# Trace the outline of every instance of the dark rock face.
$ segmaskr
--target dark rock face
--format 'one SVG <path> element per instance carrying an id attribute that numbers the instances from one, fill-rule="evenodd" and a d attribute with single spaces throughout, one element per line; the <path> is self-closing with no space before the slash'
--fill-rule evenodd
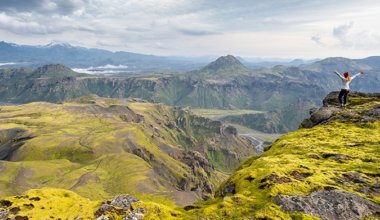
<path id="1" fill-rule="evenodd" d="M 335 106 L 339 106 L 339 102 L 338 98 L 339 92 L 335 91 L 330 93 L 323 99 L 323 105 L 324 107 Z M 352 96 L 353 93 L 352 92 L 348 95 Z"/>
<path id="2" fill-rule="evenodd" d="M 12 206 L 13 203 L 11 201 L 5 200 L 1 200 L 0 203 L 0 207 L 8 207 Z"/>
<path id="3" fill-rule="evenodd" d="M 187 177 L 181 180 L 179 184 L 179 189 L 186 191 L 195 191 L 197 190 L 202 192 L 202 197 L 205 199 L 209 197 L 214 192 L 214 187 L 209 180 L 209 178 L 214 170 L 214 166 L 200 153 L 196 151 L 184 151 L 179 154 L 177 159 L 190 167 L 193 175 L 200 178 L 198 180 L 191 178 Z"/>
<path id="4" fill-rule="evenodd" d="M 291 182 L 291 178 L 290 180 L 289 178 L 285 176 L 284 177 L 280 177 L 275 173 L 273 173 L 263 178 L 260 182 L 262 183 L 269 182 L 278 184 L 287 183 Z"/>
<path id="5" fill-rule="evenodd" d="M 223 197 L 230 193 L 234 194 L 236 193 L 235 188 L 235 184 L 232 182 L 228 183 L 222 190 L 221 189 L 220 196 L 224 196 Z"/>
<path id="6" fill-rule="evenodd" d="M 380 205 L 354 194 L 337 190 L 328 191 L 324 190 L 320 191 L 314 192 L 307 196 L 282 196 L 280 195 L 276 196 L 274 202 L 282 207 L 283 210 L 293 212 L 303 212 L 310 215 L 317 216 L 323 219 L 330 220 L 360 220 L 367 216 L 380 214 Z"/>
<path id="7" fill-rule="evenodd" d="M 232 126 L 227 126 L 225 129 L 226 132 L 230 134 L 235 135 L 235 136 L 238 135 L 238 132 L 236 128 Z"/>
<path id="8" fill-rule="evenodd" d="M 323 107 L 316 111 L 313 111 L 309 118 L 304 120 L 301 124 L 301 127 L 305 128 L 309 128 L 328 120 L 328 119 L 332 117 L 332 115 L 338 111 L 340 109 L 338 109 L 334 107 Z"/>
<path id="9" fill-rule="evenodd" d="M 30 219 L 26 216 L 17 216 L 16 215 L 15 220 L 27 220 Z"/>
<path id="10" fill-rule="evenodd" d="M 24 144 L 24 141 L 33 138 L 33 136 L 27 133 L 25 130 L 17 128 L 13 128 L 15 129 L 0 130 L 0 160 L 9 160 L 12 156 L 13 153 Z"/>
<path id="11" fill-rule="evenodd" d="M 345 182 L 349 182 L 361 184 L 366 184 L 367 182 L 361 175 L 360 173 L 356 172 L 351 172 L 343 174 L 343 178 Z"/>

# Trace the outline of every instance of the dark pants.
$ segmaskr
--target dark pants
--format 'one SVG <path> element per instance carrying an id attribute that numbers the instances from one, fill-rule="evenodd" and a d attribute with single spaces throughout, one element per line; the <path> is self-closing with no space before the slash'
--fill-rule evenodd
<path id="1" fill-rule="evenodd" d="M 345 105 L 347 101 L 348 93 L 349 95 L 349 90 L 343 89 L 341 89 L 341 90 L 338 97 L 340 105 L 341 104 L 342 106 L 342 104 Z"/>

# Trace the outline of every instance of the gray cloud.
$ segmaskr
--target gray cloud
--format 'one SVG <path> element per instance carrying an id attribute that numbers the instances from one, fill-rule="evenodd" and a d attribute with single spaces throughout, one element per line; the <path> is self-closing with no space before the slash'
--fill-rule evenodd
<path id="1" fill-rule="evenodd" d="M 319 35 L 315 35 L 311 37 L 311 40 L 317 44 L 321 46 L 326 46 L 326 44 L 322 42 L 321 37 Z"/>
<path id="2" fill-rule="evenodd" d="M 53 34 L 61 32 L 61 31 L 54 27 L 42 25 L 39 23 L 35 21 L 27 19 L 27 16 L 22 16 L 24 17 L 19 16 L 17 17 L 8 15 L 5 13 L 0 13 L 0 29 L 6 30 L 12 32 L 16 34 L 37 34 L 41 35 L 48 34 Z"/>
<path id="3" fill-rule="evenodd" d="M 53 1 L 47 0 L 0 0 L 0 11 L 4 11 L 16 13 L 21 12 L 45 13 L 54 13 L 66 15 L 71 14 L 83 8 L 86 3 L 86 0 L 57 0 Z"/>
<path id="4" fill-rule="evenodd" d="M 40 8 L 41 4 L 42 1 L 38 0 L 27 0 L 29 1 L 21 0 L 3 0 L 1 1 L 0 2 L 0 10 L 3 11 L 11 10 L 16 11 L 20 11 L 22 12 L 34 10 L 38 8 Z"/>
<path id="5" fill-rule="evenodd" d="M 220 32 L 216 32 L 205 30 L 188 29 L 184 28 L 178 28 L 177 30 L 181 33 L 185 35 L 194 36 L 200 36 L 211 35 L 215 35 L 220 34 Z"/>
<path id="6" fill-rule="evenodd" d="M 275 51 L 283 51 L 278 54 L 287 54 L 294 50 L 294 46 L 301 49 L 299 42 L 311 42 L 304 49 L 307 53 L 315 45 L 324 46 L 323 51 L 334 45 L 329 40 L 334 39 L 343 47 L 359 47 L 364 48 L 364 42 L 360 40 L 359 35 L 370 42 L 376 43 L 377 33 L 368 29 L 373 26 L 375 30 L 380 28 L 378 23 L 367 23 L 367 27 L 359 33 L 354 32 L 356 25 L 360 26 L 362 17 L 368 20 L 378 20 L 378 14 L 375 7 L 380 8 L 380 3 L 375 0 L 366 0 L 360 1 L 348 0 L 344 1 L 316 0 L 305 1 L 301 0 L 274 0 L 268 1 L 254 0 L 147 0 L 0 0 L 0 30 L 4 40 L 26 42 L 48 42 L 52 40 L 58 40 L 78 43 L 82 46 L 92 46 L 115 50 L 127 50 L 139 52 L 175 55 L 193 53 L 199 55 L 230 52 L 239 53 L 271 53 Z M 365 14 L 357 17 L 348 14 L 358 11 Z M 374 10 L 373 15 L 367 15 L 363 12 Z M 233 50 L 223 47 L 228 45 L 235 46 Z M 350 19 L 355 23 L 355 27 L 349 25 Z"/>
<path id="7" fill-rule="evenodd" d="M 359 29 L 355 31 L 354 29 L 353 31 L 354 26 L 354 22 L 350 22 L 350 23 L 338 26 L 333 29 L 333 36 L 339 40 L 339 46 L 345 47 L 346 48 L 369 49 L 380 48 L 380 33 L 375 31 L 370 31 Z"/>
<path id="8" fill-rule="evenodd" d="M 340 40 L 342 44 L 347 46 L 351 46 L 350 40 L 348 36 L 350 31 L 353 27 L 354 23 L 352 22 L 350 22 L 350 23 L 342 25 L 335 27 L 334 26 L 333 32 L 333 36 Z"/>
<path id="9" fill-rule="evenodd" d="M 380 49 L 380 33 L 376 30 L 366 30 L 360 27 L 356 27 L 355 22 L 351 22 L 343 24 L 333 27 L 331 35 L 326 35 L 322 36 L 318 34 L 311 37 L 311 40 L 317 44 L 324 47 L 337 48 L 349 49 L 366 50 Z"/>

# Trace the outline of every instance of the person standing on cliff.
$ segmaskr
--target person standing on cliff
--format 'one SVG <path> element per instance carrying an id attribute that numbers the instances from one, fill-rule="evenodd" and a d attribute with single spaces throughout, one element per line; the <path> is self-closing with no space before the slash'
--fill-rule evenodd
<path id="1" fill-rule="evenodd" d="M 340 107 L 344 107 L 346 105 L 347 99 L 350 89 L 350 87 L 349 86 L 353 79 L 360 75 L 364 74 L 364 72 L 360 72 L 356 74 L 351 77 L 349 72 L 345 72 L 342 77 L 342 75 L 339 72 L 335 71 L 333 72 L 342 79 L 343 86 L 342 84 L 341 90 L 339 94 L 338 98 L 340 105 Z"/>

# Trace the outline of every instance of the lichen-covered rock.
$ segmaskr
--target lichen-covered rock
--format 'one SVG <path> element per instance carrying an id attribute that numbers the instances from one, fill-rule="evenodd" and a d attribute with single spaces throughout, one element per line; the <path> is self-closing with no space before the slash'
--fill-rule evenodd
<path id="1" fill-rule="evenodd" d="M 140 200 L 130 195 L 118 195 L 111 201 L 110 205 L 122 208 L 124 210 L 128 210 L 130 209 L 132 204 L 136 202 L 140 202 L 138 201 Z"/>
<path id="2" fill-rule="evenodd" d="M 129 211 L 132 211 L 132 204 L 140 201 L 136 198 L 130 195 L 126 194 L 127 195 L 119 195 L 115 197 L 114 198 L 114 199 L 110 201 L 106 201 L 99 207 L 95 213 L 95 216 L 100 217 L 104 216 L 108 216 L 108 214 L 113 215 L 123 215 Z"/>
<path id="3" fill-rule="evenodd" d="M 95 220 L 108 220 L 110 219 L 106 216 L 103 216 L 103 215 L 99 217 Z"/>
<path id="4" fill-rule="evenodd" d="M 131 211 L 133 212 L 128 213 L 128 215 L 122 219 L 125 220 L 142 220 L 144 217 L 145 209 L 143 208 L 138 208 L 138 209 Z"/>
<path id="5" fill-rule="evenodd" d="M 380 205 L 369 200 L 354 194 L 343 191 L 335 190 L 329 191 L 323 190 L 321 191 L 314 192 L 307 196 L 301 196 L 297 195 L 293 196 L 283 196 L 279 195 L 275 197 L 275 203 L 281 206 L 283 210 L 291 212 L 303 212 L 310 215 L 319 217 L 328 220 L 360 220 L 367 216 L 375 215 L 380 213 Z"/>
<path id="6" fill-rule="evenodd" d="M 0 219 L 6 219 L 8 216 L 8 212 L 5 210 L 0 209 Z"/>

